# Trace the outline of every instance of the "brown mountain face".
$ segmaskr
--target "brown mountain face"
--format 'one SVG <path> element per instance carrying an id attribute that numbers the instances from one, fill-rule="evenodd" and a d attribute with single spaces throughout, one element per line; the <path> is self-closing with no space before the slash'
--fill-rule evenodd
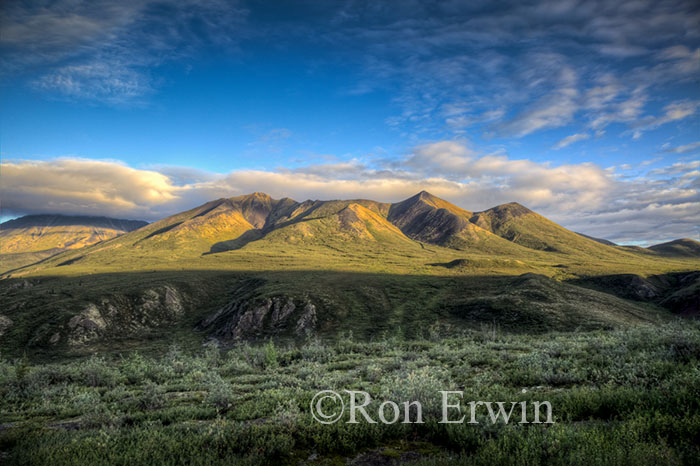
<path id="1" fill-rule="evenodd" d="M 474 248 L 486 251 L 499 251 L 514 254 L 518 252 L 518 246 L 473 223 L 470 219 L 474 214 L 424 191 L 406 200 L 391 205 L 387 218 L 391 222 L 400 228 L 405 235 L 414 240 L 462 250 Z"/>
<path id="2" fill-rule="evenodd" d="M 223 198 L 208 202 L 196 208 L 163 219 L 107 245 L 108 249 L 131 247 L 145 251 L 169 249 L 175 253 L 208 253 L 213 245 L 248 235 L 259 234 L 266 226 L 268 220 L 282 216 L 284 211 L 291 207 L 290 199 L 276 200 L 263 193 L 252 194 L 229 198 Z"/>
<path id="3" fill-rule="evenodd" d="M 700 242 L 687 238 L 679 239 L 651 246 L 648 249 L 662 255 L 684 257 L 700 257 Z"/>
<path id="4" fill-rule="evenodd" d="M 438 244 L 443 244 L 451 238 L 469 228 L 471 212 L 461 209 L 424 191 L 406 200 L 391 205 L 388 214 L 387 219 L 401 229 L 403 233 L 415 240 Z"/>

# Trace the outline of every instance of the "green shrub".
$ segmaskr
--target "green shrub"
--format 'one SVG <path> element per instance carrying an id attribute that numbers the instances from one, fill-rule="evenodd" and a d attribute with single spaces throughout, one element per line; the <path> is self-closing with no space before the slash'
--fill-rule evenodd
<path id="1" fill-rule="evenodd" d="M 219 409 L 226 410 L 231 408 L 235 399 L 235 395 L 231 384 L 223 379 L 218 373 L 210 373 L 206 384 L 207 396 L 207 402 Z"/>
<path id="2" fill-rule="evenodd" d="M 165 391 L 163 387 L 153 382 L 149 382 L 144 387 L 138 399 L 139 408 L 146 410 L 153 410 L 161 408 L 165 405 Z"/>
<path id="3" fill-rule="evenodd" d="M 264 351 L 265 351 L 264 368 L 267 369 L 276 369 L 279 365 L 278 357 L 278 353 L 276 347 L 271 339 L 265 346 Z"/>
<path id="4" fill-rule="evenodd" d="M 79 371 L 79 376 L 82 383 L 88 386 L 96 387 L 100 386 L 109 387 L 115 386 L 120 376 L 119 372 L 114 368 L 102 357 L 97 356 L 93 356 L 81 363 Z"/>

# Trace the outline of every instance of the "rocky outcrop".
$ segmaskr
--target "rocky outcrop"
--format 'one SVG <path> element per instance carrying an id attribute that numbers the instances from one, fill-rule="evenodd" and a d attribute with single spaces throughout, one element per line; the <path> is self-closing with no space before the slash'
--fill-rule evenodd
<path id="1" fill-rule="evenodd" d="M 317 325 L 316 306 L 306 299 L 302 300 L 296 300 L 287 296 L 275 296 L 259 299 L 234 299 L 225 306 L 206 318 L 199 324 L 200 328 L 210 331 L 214 337 L 229 340 L 251 339 L 268 334 L 288 333 L 293 329 L 293 333 L 298 336 L 307 335 L 313 333 Z"/>
<path id="2" fill-rule="evenodd" d="M 68 329 L 69 333 L 68 340 L 70 345 L 79 345 L 94 339 L 100 337 L 107 326 L 105 321 L 97 307 L 91 303 L 79 314 L 71 318 L 68 323 Z M 55 335 L 51 338 L 58 341 Z"/>
<path id="3" fill-rule="evenodd" d="M 308 335 L 312 333 L 316 326 L 317 322 L 316 312 L 316 308 L 312 303 L 307 303 L 304 307 L 303 314 L 299 318 L 295 330 L 297 335 Z"/>
<path id="4" fill-rule="evenodd" d="M 675 272 L 666 274 L 652 275 L 645 277 L 634 274 L 624 274 L 590 277 L 572 280 L 574 284 L 600 290 L 627 299 L 656 304 L 667 308 L 677 314 L 688 316 L 700 316 L 700 271 L 692 271 L 690 272 Z"/>
<path id="5" fill-rule="evenodd" d="M 0 337 L 11 327 L 13 323 L 12 320 L 7 317 L 3 315 L 0 315 Z"/>
<path id="6" fill-rule="evenodd" d="M 134 296 L 114 295 L 102 299 L 98 304 L 90 303 L 78 314 L 72 317 L 67 323 L 66 330 L 68 343 L 73 346 L 87 343 L 103 337 L 127 335 L 132 335 L 136 332 L 169 323 L 181 316 L 185 311 L 185 306 L 182 294 L 175 288 L 169 285 L 165 285 L 160 287 L 147 289 Z M 49 342 L 56 345 L 61 340 L 61 335 L 58 331 L 52 335 Z"/>

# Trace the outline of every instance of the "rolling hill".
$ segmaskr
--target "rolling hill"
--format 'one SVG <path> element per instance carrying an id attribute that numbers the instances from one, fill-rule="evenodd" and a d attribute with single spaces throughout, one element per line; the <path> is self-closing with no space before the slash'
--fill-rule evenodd
<path id="1" fill-rule="evenodd" d="M 700 257 L 700 242 L 687 238 L 679 239 L 651 246 L 648 249 L 659 254 L 669 256 L 692 257 Z"/>

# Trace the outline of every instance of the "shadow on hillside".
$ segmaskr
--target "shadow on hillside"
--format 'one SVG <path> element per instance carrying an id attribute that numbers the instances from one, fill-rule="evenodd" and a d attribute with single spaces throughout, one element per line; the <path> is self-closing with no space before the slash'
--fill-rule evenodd
<path id="1" fill-rule="evenodd" d="M 229 343 L 241 340 L 264 340 L 268 337 L 297 339 L 315 336 L 332 339 L 344 332 L 352 331 L 356 338 L 367 340 L 383 335 L 397 335 L 403 338 L 424 338 L 429 332 L 452 335 L 486 326 L 509 332 L 528 333 L 606 329 L 633 324 L 666 321 L 673 315 L 657 306 L 629 301 L 608 294 L 530 273 L 514 276 L 492 275 L 446 276 L 382 274 L 318 270 L 241 272 L 188 270 L 98 274 L 69 277 L 52 276 L 0 279 L 0 306 L 4 328 L 0 348 L 4 354 L 18 354 L 25 349 L 64 352 L 90 347 L 85 341 L 73 346 L 66 343 L 77 328 L 86 341 L 120 349 L 126 340 L 137 346 L 146 342 L 169 341 L 183 336 L 200 341 L 213 337 Z"/>
<path id="2" fill-rule="evenodd" d="M 262 238 L 264 234 L 262 229 L 253 229 L 245 232 L 237 238 L 229 240 L 218 242 L 212 245 L 209 252 L 203 253 L 203 255 L 206 255 L 241 249 L 250 242 L 256 241 Z"/>
<path id="3" fill-rule="evenodd" d="M 322 204 L 313 205 L 303 212 L 292 219 L 282 222 L 270 225 L 265 225 L 260 229 L 248 230 L 238 237 L 234 239 L 218 242 L 211 246 L 210 250 L 202 255 L 214 254 L 228 251 L 241 249 L 248 244 L 263 238 L 267 234 L 274 230 L 283 228 L 292 225 L 303 222 L 315 220 L 324 217 L 313 217 L 311 216 Z"/>
<path id="4" fill-rule="evenodd" d="M 694 317 L 700 317 L 700 271 L 693 271 L 689 272 L 675 272 L 663 274 L 652 275 L 645 277 L 634 274 L 617 274 L 574 279 L 567 281 L 573 285 L 579 286 L 612 294 L 621 298 L 640 302 L 651 303 L 664 307 L 679 315 Z"/>

